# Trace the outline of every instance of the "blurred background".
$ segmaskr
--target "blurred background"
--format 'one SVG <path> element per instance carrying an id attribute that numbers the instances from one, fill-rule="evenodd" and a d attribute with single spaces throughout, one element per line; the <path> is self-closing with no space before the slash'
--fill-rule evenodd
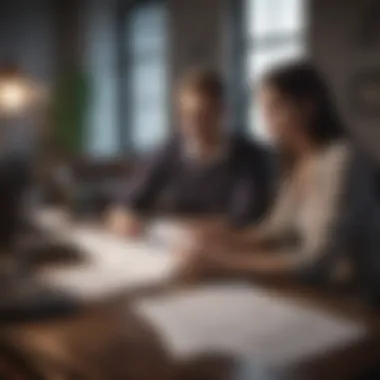
<path id="1" fill-rule="evenodd" d="M 316 61 L 328 76 L 348 125 L 379 161 L 378 144 L 380 140 L 380 2 L 376 0 L 187 0 L 68 0 L 64 1 L 38 0 L 2 0 L 0 7 L 0 98 L 2 145 L 8 149 L 48 157 L 49 162 L 65 159 L 89 163 L 114 164 L 151 151 L 174 129 L 175 121 L 172 98 L 176 80 L 190 67 L 202 65 L 218 69 L 225 75 L 230 100 L 229 125 L 265 140 L 259 113 L 255 106 L 255 86 L 262 72 L 274 64 L 300 57 L 309 57 Z"/>
<path id="2" fill-rule="evenodd" d="M 257 86 L 264 71 L 274 65 L 300 58 L 310 58 L 324 71 L 328 78 L 348 127 L 380 166 L 380 0 L 54 0 L 0 0 L 0 156 L 17 155 L 33 165 L 45 186 L 41 186 L 52 199 L 63 199 L 81 210 L 104 211 L 113 197 L 110 193 L 123 189 L 119 182 L 128 184 L 129 175 L 144 156 L 149 154 L 176 129 L 175 100 L 177 81 L 187 70 L 201 65 L 219 71 L 224 75 L 228 97 L 228 124 L 230 128 L 248 135 L 265 143 L 266 135 L 255 98 Z M 2 233 L 8 237 L 18 200 L 1 195 L 0 200 L 0 246 Z M 10 173 L 17 175 L 15 166 L 10 165 Z M 9 226 L 4 233 L 2 225 Z"/>

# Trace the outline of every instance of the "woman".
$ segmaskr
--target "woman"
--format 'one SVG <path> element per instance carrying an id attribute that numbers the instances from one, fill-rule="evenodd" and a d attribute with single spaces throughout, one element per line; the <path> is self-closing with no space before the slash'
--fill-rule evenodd
<path id="1" fill-rule="evenodd" d="M 270 214 L 260 226 L 236 235 L 224 232 L 216 241 L 206 237 L 202 249 L 188 254 L 186 266 L 193 270 L 198 269 L 202 272 L 222 272 L 226 274 L 247 274 L 304 279 L 321 283 L 351 279 L 354 273 L 362 273 L 369 279 L 370 271 L 376 268 L 371 260 L 375 259 L 377 224 L 375 210 L 377 202 L 369 166 L 350 141 L 334 106 L 324 80 L 313 66 L 307 63 L 297 63 L 276 69 L 265 76 L 260 92 L 260 101 L 269 136 L 280 152 L 282 173 L 282 178 L 277 199 Z"/>

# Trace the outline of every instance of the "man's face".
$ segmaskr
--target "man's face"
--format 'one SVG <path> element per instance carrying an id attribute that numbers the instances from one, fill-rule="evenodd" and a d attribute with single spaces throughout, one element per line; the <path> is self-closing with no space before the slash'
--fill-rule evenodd
<path id="1" fill-rule="evenodd" d="M 214 137 L 220 133 L 222 114 L 222 108 L 220 102 L 217 100 L 192 90 L 182 90 L 179 97 L 179 102 L 178 111 L 179 115 L 181 132 L 185 139 L 189 139 L 204 142 Z"/>

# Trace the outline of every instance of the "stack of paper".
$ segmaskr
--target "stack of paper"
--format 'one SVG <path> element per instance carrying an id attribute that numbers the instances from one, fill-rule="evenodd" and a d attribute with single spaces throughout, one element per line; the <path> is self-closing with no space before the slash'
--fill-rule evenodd
<path id="1" fill-rule="evenodd" d="M 134 306 L 137 312 L 156 328 L 166 346 L 174 357 L 183 358 L 196 356 L 206 353 L 222 353 L 254 363 L 265 368 L 282 369 L 296 364 L 305 359 L 331 349 L 346 345 L 363 336 L 366 331 L 364 326 L 317 309 L 308 308 L 294 301 L 289 301 L 273 295 L 248 284 L 206 285 L 192 290 L 182 291 L 175 294 L 158 296 L 137 301 Z"/>

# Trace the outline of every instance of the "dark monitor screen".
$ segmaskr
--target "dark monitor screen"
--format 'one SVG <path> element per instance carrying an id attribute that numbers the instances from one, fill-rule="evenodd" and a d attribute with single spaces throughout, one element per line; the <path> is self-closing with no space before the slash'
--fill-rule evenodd
<path id="1" fill-rule="evenodd" d="M 0 160 L 0 247 L 11 243 L 21 223 L 24 195 L 30 183 L 30 171 L 26 161 L 18 158 L 4 158 Z"/>

